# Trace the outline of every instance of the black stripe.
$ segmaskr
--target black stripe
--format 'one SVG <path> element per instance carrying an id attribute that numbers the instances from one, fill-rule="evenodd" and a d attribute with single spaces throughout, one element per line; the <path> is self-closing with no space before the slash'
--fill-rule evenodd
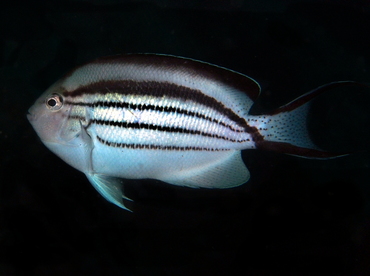
<path id="1" fill-rule="evenodd" d="M 168 146 L 161 145 L 145 144 L 137 144 L 129 143 L 131 144 L 123 143 L 110 142 L 108 141 L 103 139 L 98 136 L 97 135 L 97 140 L 103 144 L 107 145 L 108 146 L 121 148 L 136 149 L 143 149 L 158 150 L 162 150 L 183 151 L 228 151 L 231 149 L 217 148 L 193 147 L 189 146 L 184 147 L 182 146 L 172 146 L 174 145 Z"/>
<path id="2" fill-rule="evenodd" d="M 85 117 L 77 115 L 70 115 L 69 114 L 68 119 L 73 119 L 78 120 L 82 122 L 86 122 L 87 121 Z"/>
<path id="3" fill-rule="evenodd" d="M 121 80 L 117 81 L 103 81 L 95 82 L 85 86 L 80 87 L 72 91 L 65 91 L 64 95 L 68 97 L 74 97 L 81 96 L 85 94 L 99 94 L 104 95 L 112 93 L 116 93 L 124 95 L 142 95 L 158 97 L 167 97 L 179 99 L 183 101 L 190 100 L 209 107 L 224 115 L 234 122 L 238 125 L 246 129 L 249 127 L 244 118 L 241 117 L 216 99 L 204 94 L 199 90 L 168 82 L 146 81 Z"/>
<path id="4" fill-rule="evenodd" d="M 140 129 L 153 130 L 165 132 L 169 132 L 187 134 L 199 135 L 218 139 L 222 139 L 227 141 L 241 143 L 249 141 L 251 139 L 240 140 L 232 139 L 225 136 L 203 132 L 198 130 L 190 130 L 185 128 L 175 127 L 162 126 L 151 124 L 139 123 L 119 122 L 103 120 L 94 119 L 90 122 L 100 125 L 105 125 L 124 128 Z"/>
<path id="5" fill-rule="evenodd" d="M 226 127 L 235 132 L 244 132 L 244 130 L 236 129 L 234 127 L 223 122 L 205 115 L 200 113 L 187 110 L 176 107 L 164 106 L 165 107 L 155 105 L 147 104 L 134 104 L 126 102 L 113 102 L 99 101 L 91 103 L 78 102 L 66 101 L 67 104 L 81 106 L 87 106 L 92 108 L 99 107 L 127 108 L 139 110 L 141 111 L 146 110 L 165 112 L 172 113 L 183 114 L 189 116 L 195 117 L 209 121 L 220 125 Z"/>
<path id="6" fill-rule="evenodd" d="M 140 75 L 140 73 L 144 75 L 148 71 L 166 71 L 175 74 L 183 74 L 196 76 L 200 79 L 210 80 L 212 82 L 222 83 L 232 88 L 243 92 L 248 95 L 249 98 L 254 101 L 258 98 L 260 92 L 260 88 L 258 83 L 250 77 L 228 69 L 215 65 L 209 63 L 187 58 L 168 55 L 150 54 L 127 54 L 125 55 L 118 55 L 103 57 L 80 66 L 74 69 L 64 76 L 64 79 L 66 79 L 82 68 L 97 64 L 103 66 L 112 65 L 118 65 L 123 75 L 126 70 L 131 70 L 133 66 Z M 95 73 L 101 68 L 94 69 L 93 69 Z"/>

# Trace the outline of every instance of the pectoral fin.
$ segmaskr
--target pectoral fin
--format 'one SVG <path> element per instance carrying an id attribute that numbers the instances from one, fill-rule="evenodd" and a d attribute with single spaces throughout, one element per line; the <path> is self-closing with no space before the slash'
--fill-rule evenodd
<path id="1" fill-rule="evenodd" d="M 86 174 L 88 179 L 93 186 L 105 199 L 114 204 L 128 211 L 132 212 L 131 210 L 124 206 L 123 199 L 130 201 L 133 201 L 127 197 L 123 193 L 123 184 L 121 179 L 107 176 L 99 174 Z"/>

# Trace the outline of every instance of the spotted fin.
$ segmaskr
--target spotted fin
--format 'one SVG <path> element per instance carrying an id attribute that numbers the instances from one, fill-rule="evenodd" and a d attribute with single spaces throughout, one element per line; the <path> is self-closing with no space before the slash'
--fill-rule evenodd
<path id="1" fill-rule="evenodd" d="M 287 154 L 308 158 L 324 159 L 333 158 L 350 154 L 347 152 L 329 152 L 321 149 L 314 144 L 311 140 L 307 126 L 307 118 L 311 100 L 323 93 L 334 88 L 354 85 L 367 87 L 365 85 L 351 81 L 338 81 L 321 86 L 299 97 L 285 105 L 269 113 L 266 113 L 262 116 L 253 116 L 256 126 L 260 129 L 259 133 L 264 138 L 256 141 L 257 148 L 267 150 L 275 151 Z"/>
<path id="2" fill-rule="evenodd" d="M 240 151 L 231 151 L 218 162 L 205 167 L 198 168 L 194 168 L 185 172 L 179 172 L 169 177 L 161 178 L 161 180 L 174 185 L 193 187 L 200 188 L 198 187 L 207 188 L 229 188 L 241 185 L 249 180 L 250 176 L 249 171 L 243 162 Z"/>
<path id="3" fill-rule="evenodd" d="M 118 178 L 99 174 L 86 174 L 86 176 L 95 189 L 107 200 L 112 203 L 128 211 L 133 212 L 125 206 L 123 202 L 123 199 L 130 201 L 133 201 L 129 198 L 123 195 L 123 187 L 122 180 Z"/>

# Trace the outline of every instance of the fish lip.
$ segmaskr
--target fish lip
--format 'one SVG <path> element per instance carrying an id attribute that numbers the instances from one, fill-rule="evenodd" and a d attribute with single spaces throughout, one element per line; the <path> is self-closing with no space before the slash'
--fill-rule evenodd
<path id="1" fill-rule="evenodd" d="M 26 115 L 28 120 L 31 122 L 35 120 L 35 115 L 33 114 L 28 110 L 28 113 Z"/>

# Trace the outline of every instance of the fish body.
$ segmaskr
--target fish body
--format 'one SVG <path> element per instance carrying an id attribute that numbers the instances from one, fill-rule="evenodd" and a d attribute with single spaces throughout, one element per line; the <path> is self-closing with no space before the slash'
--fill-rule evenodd
<path id="1" fill-rule="evenodd" d="M 29 110 L 28 119 L 43 142 L 49 149 L 70 165 L 84 173 L 98 192 L 109 201 L 125 209 L 123 189 L 120 179 L 157 179 L 171 184 L 191 187 L 226 188 L 238 186 L 248 181 L 250 174 L 241 157 L 241 150 L 262 148 L 305 157 L 324 158 L 332 155 L 316 147 L 309 138 L 306 126 L 306 118 L 310 100 L 330 86 L 339 85 L 333 83 L 310 92 L 268 114 L 252 115 L 248 112 L 260 93 L 260 85 L 251 78 L 231 70 L 195 60 L 171 56 L 147 54 L 108 57 L 102 58 L 76 68 L 54 84 L 42 95 Z"/>

